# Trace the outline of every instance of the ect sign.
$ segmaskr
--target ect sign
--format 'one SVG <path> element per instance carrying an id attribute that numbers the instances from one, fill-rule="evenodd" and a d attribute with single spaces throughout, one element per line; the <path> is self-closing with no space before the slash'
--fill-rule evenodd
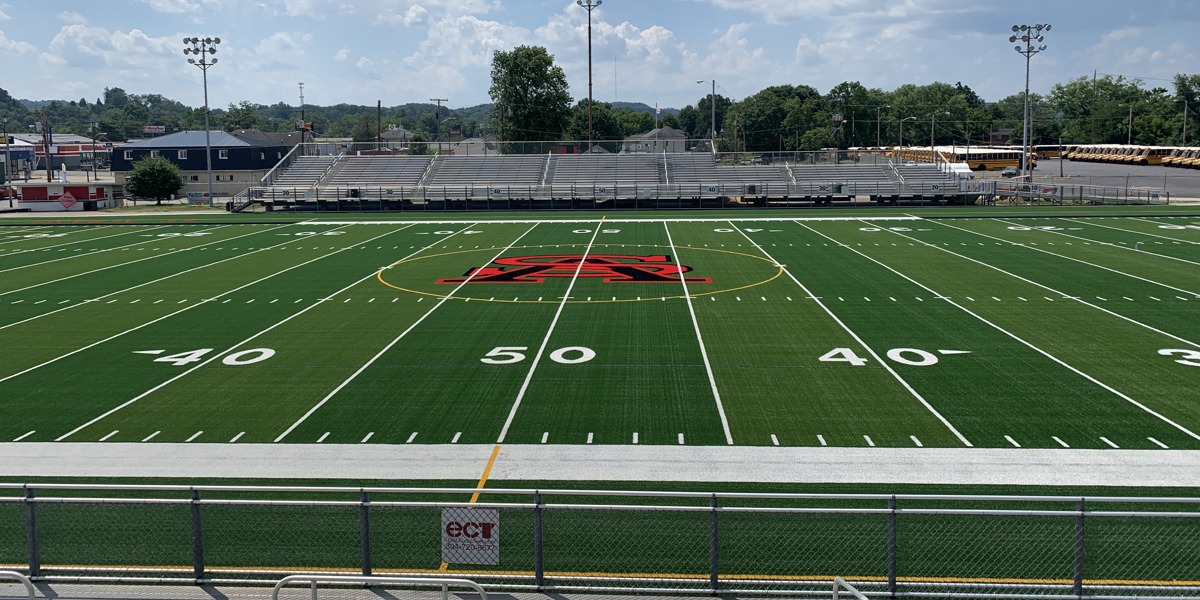
<path id="1" fill-rule="evenodd" d="M 499 565 L 500 561 L 500 542 L 499 509 L 473 508 L 444 508 L 442 512 L 441 527 L 442 561 L 451 564 Z"/>

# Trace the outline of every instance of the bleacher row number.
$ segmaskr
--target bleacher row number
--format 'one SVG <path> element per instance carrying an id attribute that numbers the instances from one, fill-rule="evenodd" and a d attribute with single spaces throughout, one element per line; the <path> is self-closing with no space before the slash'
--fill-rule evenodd
<path id="1" fill-rule="evenodd" d="M 596 188 L 596 193 L 599 194 L 603 194 L 607 193 L 607 188 L 605 187 L 600 187 Z"/>
<path id="2" fill-rule="evenodd" d="M 930 186 L 930 190 L 933 191 L 939 191 L 941 188 L 940 184 L 931 184 Z"/>
<path id="3" fill-rule="evenodd" d="M 707 192 L 713 193 L 717 193 L 718 191 L 718 187 L 716 186 L 707 186 Z"/>
<path id="4" fill-rule="evenodd" d="M 829 186 L 827 185 L 819 185 L 818 187 L 818 191 L 825 192 L 829 191 Z"/>

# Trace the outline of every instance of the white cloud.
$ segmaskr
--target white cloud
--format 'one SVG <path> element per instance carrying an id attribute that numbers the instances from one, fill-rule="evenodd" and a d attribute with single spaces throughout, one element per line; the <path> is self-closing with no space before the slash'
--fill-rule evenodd
<path id="1" fill-rule="evenodd" d="M 6 12 L 11 8 L 9 4 L 5 3 L 0 3 L 0 21 L 4 21 L 11 20 L 12 17 Z"/>
<path id="2" fill-rule="evenodd" d="M 13 54 L 17 55 L 32 54 L 36 52 L 36 47 L 29 43 L 17 40 L 13 40 L 7 37 L 3 31 L 0 31 L 0 55 L 8 55 Z"/>
<path id="3" fill-rule="evenodd" d="M 344 46 L 336 52 L 334 56 L 334 61 L 343 61 L 347 60 L 350 55 L 351 51 L 348 47 Z"/>
<path id="4" fill-rule="evenodd" d="M 87 22 L 87 19 L 82 15 L 77 12 L 67 11 L 63 11 L 56 16 L 59 20 L 69 24 L 83 24 Z"/>

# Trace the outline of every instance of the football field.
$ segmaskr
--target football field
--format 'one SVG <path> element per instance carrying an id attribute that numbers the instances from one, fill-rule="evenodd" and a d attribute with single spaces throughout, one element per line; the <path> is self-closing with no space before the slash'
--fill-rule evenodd
<path id="1" fill-rule="evenodd" d="M 475 222 L 312 221 L 251 224 L 0 226 L 0 442 L 66 442 L 350 444 L 516 444 L 1138 449 L 1200 449 L 1200 218 L 1166 217 L 925 219 L 897 215 L 885 218 L 630 218 L 525 220 L 484 214 Z"/>

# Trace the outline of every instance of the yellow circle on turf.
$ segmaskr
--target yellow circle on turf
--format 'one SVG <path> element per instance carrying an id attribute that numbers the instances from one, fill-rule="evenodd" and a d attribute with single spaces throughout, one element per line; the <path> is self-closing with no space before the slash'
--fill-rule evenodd
<path id="1" fill-rule="evenodd" d="M 438 294 L 402 287 L 389 282 L 384 277 L 385 272 L 399 266 L 422 260 L 475 252 L 500 252 L 506 248 L 479 248 L 421 256 L 395 262 L 376 273 L 377 280 L 385 286 L 401 291 L 432 298 L 468 301 L 485 301 L 505 303 L 534 303 L 557 304 L 561 300 L 510 300 Z M 690 293 L 691 297 L 709 296 L 740 291 L 769 283 L 782 275 L 785 271 L 782 266 L 767 258 L 734 251 L 700 247 L 684 246 L 675 246 L 676 251 L 682 249 L 730 254 L 765 262 L 777 270 L 771 275 L 760 281 L 736 287 L 699 293 Z M 578 303 L 661 301 L 665 299 L 684 299 L 685 295 L 673 295 L 636 298 L 620 298 L 613 300 L 566 300 L 569 304 Z M 593 244 L 592 248 L 616 247 L 627 248 L 663 248 L 668 246 L 652 244 Z M 521 250 L 569 247 L 580 244 L 559 244 L 551 245 L 511 247 L 506 250 Z"/>

